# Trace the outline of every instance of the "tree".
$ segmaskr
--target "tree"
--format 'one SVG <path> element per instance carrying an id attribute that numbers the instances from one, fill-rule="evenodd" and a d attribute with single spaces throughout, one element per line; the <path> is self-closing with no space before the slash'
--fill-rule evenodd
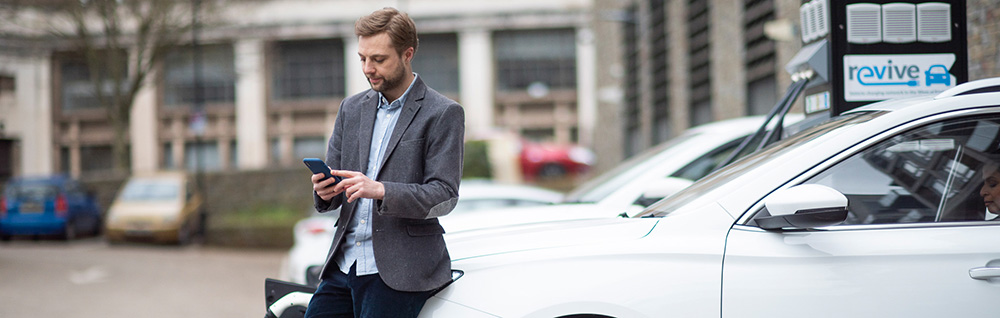
<path id="1" fill-rule="evenodd" d="M 187 40 L 194 26 L 192 5 L 197 5 L 201 13 L 212 5 L 201 6 L 198 0 L 192 2 L 168 0 L 65 0 L 19 1 L 5 1 L 5 7 L 17 17 L 37 20 L 46 25 L 48 35 L 67 43 L 73 51 L 78 52 L 85 61 L 93 87 L 94 97 L 107 112 L 107 117 L 113 129 L 112 151 L 116 172 L 128 172 L 130 164 L 128 146 L 130 117 L 135 97 L 145 82 L 170 49 Z"/>

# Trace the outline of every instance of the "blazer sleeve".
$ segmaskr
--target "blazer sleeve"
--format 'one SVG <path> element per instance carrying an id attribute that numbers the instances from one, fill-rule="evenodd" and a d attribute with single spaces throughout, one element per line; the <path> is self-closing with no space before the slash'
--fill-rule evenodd
<path id="1" fill-rule="evenodd" d="M 378 206 L 378 214 L 413 219 L 426 219 L 447 215 L 455 206 L 458 199 L 458 188 L 462 175 L 464 151 L 464 135 L 465 121 L 464 110 L 459 104 L 451 102 L 437 116 L 428 131 L 426 148 L 423 163 L 423 184 L 384 182 L 385 195 Z"/>
<path id="2" fill-rule="evenodd" d="M 342 157 L 343 123 L 345 115 L 345 105 L 342 100 L 335 123 L 333 133 L 329 139 L 328 144 L 325 161 L 327 165 L 334 169 L 342 169 L 341 164 Z M 323 200 L 314 190 L 314 205 L 317 211 L 321 213 L 337 209 L 343 203 L 344 197 L 343 193 L 338 194 L 329 201 Z"/>

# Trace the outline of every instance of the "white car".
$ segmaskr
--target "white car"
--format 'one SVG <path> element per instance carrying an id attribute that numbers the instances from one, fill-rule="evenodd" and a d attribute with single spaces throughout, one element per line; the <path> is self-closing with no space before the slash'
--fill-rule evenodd
<path id="1" fill-rule="evenodd" d="M 519 198 L 542 196 L 547 199 L 555 197 L 533 187 L 528 188 L 529 194 L 510 188 L 499 191 L 491 187 L 475 186 L 478 182 L 462 181 L 459 204 L 453 212 L 439 220 L 449 234 L 483 228 L 561 220 L 595 218 L 613 218 L 621 214 L 634 215 L 650 204 L 682 189 L 713 170 L 738 147 L 741 141 L 758 130 L 765 120 L 762 115 L 716 122 L 692 128 L 679 136 L 646 151 L 622 163 L 618 167 L 599 176 L 576 188 L 562 200 L 562 204 L 526 206 L 523 202 L 516 208 L 492 209 L 478 209 L 476 213 L 464 213 L 465 207 L 472 206 L 481 207 L 496 201 L 486 197 L 517 192 Z M 294 230 L 295 242 L 281 269 L 283 280 L 314 286 L 318 283 L 318 274 L 332 243 L 336 212 L 329 212 L 322 216 L 311 217 L 298 222 Z M 803 119 L 802 114 L 790 114 L 784 120 L 786 127 Z"/>
<path id="2" fill-rule="evenodd" d="M 294 244 L 282 264 L 282 279 L 301 284 L 316 286 L 321 265 L 326 261 L 326 257 L 332 243 L 339 211 L 331 211 L 326 213 L 314 215 L 297 222 L 293 229 Z M 459 190 L 460 199 L 450 215 L 474 214 L 475 211 L 508 207 L 543 206 L 561 202 L 564 195 L 559 192 L 534 186 L 496 183 L 483 180 L 463 180 Z"/>
<path id="3" fill-rule="evenodd" d="M 446 231 L 452 233 L 483 228 L 562 220 L 631 216 L 641 211 L 647 206 L 687 187 L 694 181 L 710 173 L 737 148 L 744 139 L 758 130 L 765 120 L 762 115 L 715 122 L 692 128 L 672 139 L 631 158 L 620 164 L 615 168 L 579 186 L 567 194 L 562 204 L 512 209 L 472 214 L 451 214 L 439 219 Z M 802 114 L 790 114 L 783 121 L 787 127 L 803 119 Z"/>
<path id="4" fill-rule="evenodd" d="M 995 207 L 990 194 L 997 183 L 996 162 L 1000 162 L 1000 78 L 965 83 L 935 96 L 882 102 L 859 108 L 801 132 L 715 172 L 673 196 L 655 204 L 635 217 L 569 221 L 472 231 L 446 236 L 457 279 L 428 301 L 420 317 L 991 317 L 997 315 L 995 300 L 1000 288 L 1000 224 L 985 212 Z"/>

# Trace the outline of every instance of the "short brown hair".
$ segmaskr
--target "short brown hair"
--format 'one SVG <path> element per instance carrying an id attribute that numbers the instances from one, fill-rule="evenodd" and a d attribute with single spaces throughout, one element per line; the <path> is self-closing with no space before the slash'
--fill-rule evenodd
<path id="1" fill-rule="evenodd" d="M 412 46 L 416 52 L 419 42 L 414 21 L 405 13 L 399 11 L 394 8 L 386 7 L 358 19 L 355 24 L 355 32 L 356 36 L 372 36 L 380 33 L 385 32 L 389 35 L 396 50 L 400 54 L 408 48 Z"/>

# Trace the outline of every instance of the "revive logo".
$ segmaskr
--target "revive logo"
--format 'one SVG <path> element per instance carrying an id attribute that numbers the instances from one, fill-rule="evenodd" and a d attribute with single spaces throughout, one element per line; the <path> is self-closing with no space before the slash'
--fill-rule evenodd
<path id="1" fill-rule="evenodd" d="M 909 55 L 844 55 L 845 101 L 873 101 L 901 97 L 909 97 L 939 93 L 953 86 L 953 77 L 949 71 L 955 60 L 955 54 L 913 54 Z"/>

